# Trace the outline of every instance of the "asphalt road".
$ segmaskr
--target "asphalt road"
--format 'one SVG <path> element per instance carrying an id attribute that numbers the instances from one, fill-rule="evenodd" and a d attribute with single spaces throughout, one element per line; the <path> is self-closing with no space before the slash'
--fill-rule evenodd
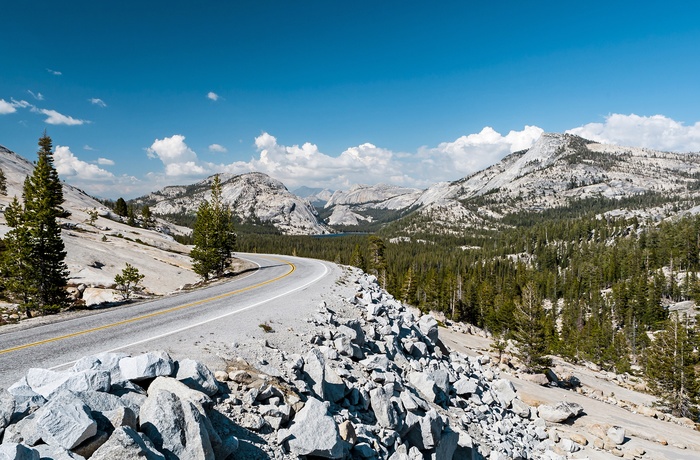
<path id="1" fill-rule="evenodd" d="M 53 321 L 27 321 L 8 328 L 0 328 L 0 388 L 6 388 L 24 375 L 29 368 L 35 367 L 59 369 L 65 368 L 81 357 L 108 351 L 120 351 L 137 353 L 154 350 L 166 350 L 177 359 L 189 357 L 203 361 L 211 367 L 222 367 L 222 361 L 215 348 L 229 346 L 237 341 L 254 340 L 263 333 L 259 325 L 265 321 L 279 326 L 298 322 L 307 317 L 316 309 L 323 295 L 327 293 L 339 275 L 339 267 L 320 261 L 286 256 L 237 254 L 259 265 L 259 269 L 242 275 L 231 281 L 146 302 L 105 309 L 52 317 Z"/>

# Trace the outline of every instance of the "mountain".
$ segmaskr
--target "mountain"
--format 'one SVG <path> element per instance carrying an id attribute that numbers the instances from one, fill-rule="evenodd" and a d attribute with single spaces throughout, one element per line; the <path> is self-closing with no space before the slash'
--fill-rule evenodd
<path id="1" fill-rule="evenodd" d="M 188 247 L 177 242 L 172 235 L 185 234 L 190 230 L 157 219 L 149 228 L 132 227 L 125 223 L 108 208 L 82 191 L 63 182 L 63 191 L 65 200 L 62 207 L 71 213 L 67 218 L 61 219 L 62 235 L 67 253 L 66 261 L 69 271 L 69 286 L 74 295 L 81 295 L 86 304 L 114 300 L 113 289 L 114 277 L 129 263 L 137 268 L 145 277 L 142 284 L 148 292 L 161 295 L 171 292 L 186 284 L 196 282 L 198 278 L 191 269 Z M 7 179 L 7 196 L 0 196 L 0 205 L 4 210 L 15 196 L 21 199 L 24 180 L 33 170 L 33 164 L 5 147 L 0 146 L 0 165 Z M 2 212 L 0 215 L 0 236 L 4 236 L 9 230 Z M 88 211 L 94 211 L 99 215 L 92 224 Z"/>
<path id="2" fill-rule="evenodd" d="M 316 188 L 312 188 L 304 186 L 292 191 L 295 195 L 301 198 L 305 198 L 308 202 L 314 206 L 324 206 L 333 195 L 334 191 L 328 189 Z"/>
<path id="3" fill-rule="evenodd" d="M 331 226 L 341 230 L 351 230 L 372 231 L 376 230 L 386 223 L 397 219 L 406 214 L 423 190 L 383 184 L 376 185 L 356 185 L 348 190 L 338 190 L 328 199 L 320 213 L 321 218 Z"/>
<path id="4" fill-rule="evenodd" d="M 559 208 L 573 208 L 621 216 L 659 219 L 694 206 L 700 195 L 700 155 L 693 153 L 671 153 L 642 148 L 618 146 L 597 143 L 569 134 L 545 133 L 530 149 L 511 154 L 495 165 L 455 182 L 439 183 L 427 189 L 413 204 L 417 209 L 400 227 L 404 233 L 445 231 L 452 233 L 462 232 L 466 227 L 496 228 L 513 216 L 524 213 L 538 213 Z"/>
<path id="5" fill-rule="evenodd" d="M 239 175 L 221 174 L 222 198 L 230 207 L 235 216 L 245 222 L 255 224 L 269 224 L 284 234 L 307 235 L 330 233 L 330 229 L 318 221 L 316 211 L 308 202 L 289 192 L 281 182 L 263 173 L 253 172 Z M 153 213 L 161 215 L 185 215 L 194 216 L 201 202 L 210 198 L 213 175 L 203 181 L 187 186 L 171 186 L 137 199 L 133 202 L 143 205 L 148 205 Z"/>
<path id="6" fill-rule="evenodd" d="M 344 191 L 336 191 L 326 203 L 325 208 L 332 208 L 338 205 L 346 205 L 358 210 L 373 209 L 383 209 L 396 210 L 410 207 L 423 192 L 419 189 L 382 184 L 376 185 L 355 185 L 350 190 Z"/>

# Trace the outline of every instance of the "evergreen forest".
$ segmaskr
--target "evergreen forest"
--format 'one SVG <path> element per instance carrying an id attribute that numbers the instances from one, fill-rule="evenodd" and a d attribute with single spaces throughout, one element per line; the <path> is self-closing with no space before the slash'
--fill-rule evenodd
<path id="1" fill-rule="evenodd" d="M 239 233 L 238 250 L 246 252 L 277 253 L 317 258 L 356 266 L 376 275 L 380 283 L 399 300 L 427 311 L 442 311 L 448 319 L 467 322 L 485 329 L 499 339 L 512 339 L 521 347 L 530 350 L 526 359 L 536 367 L 546 365 L 545 354 L 556 354 L 575 362 L 585 360 L 611 371 L 645 373 L 650 376 L 662 369 L 684 375 L 687 380 L 682 388 L 669 391 L 686 402 L 674 407 L 669 396 L 665 398 L 674 414 L 696 416 L 698 341 L 693 322 L 684 316 L 670 315 L 668 306 L 685 301 L 700 302 L 700 217 L 691 215 L 657 223 L 636 218 L 605 218 L 600 214 L 559 209 L 541 213 L 525 213 L 508 217 L 509 226 L 496 230 L 469 230 L 461 234 L 422 234 L 419 239 L 391 238 L 391 227 L 372 235 L 309 237 Z M 655 340 L 674 328 L 683 328 L 681 341 L 661 348 L 662 340 Z M 684 354 L 675 368 L 657 357 Z"/>

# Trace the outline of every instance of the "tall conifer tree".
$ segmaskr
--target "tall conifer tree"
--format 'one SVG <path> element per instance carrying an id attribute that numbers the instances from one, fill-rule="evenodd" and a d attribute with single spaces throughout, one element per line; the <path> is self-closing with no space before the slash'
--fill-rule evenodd
<path id="1" fill-rule="evenodd" d="M 33 306 L 48 312 L 67 305 L 68 299 L 66 290 L 68 270 L 65 261 L 66 254 L 58 219 L 69 214 L 61 207 L 64 200 L 62 186 L 57 172 L 53 164 L 52 141 L 45 133 L 39 140 L 38 158 L 33 173 L 26 177 L 23 188 L 23 208 L 16 199 L 12 205 L 11 215 L 7 224 L 14 228 L 8 235 L 8 248 L 13 249 L 5 257 L 5 273 L 11 280 L 8 286 L 9 290 L 25 304 L 29 315 Z"/>
<path id="2" fill-rule="evenodd" d="M 222 275 L 229 264 L 235 247 L 236 237 L 233 226 L 231 212 L 228 206 L 223 202 L 222 193 L 222 187 L 218 174 L 212 180 L 211 201 L 204 200 L 199 206 L 193 230 L 194 247 L 191 252 L 194 271 L 206 280 L 212 275 L 217 276 Z"/>

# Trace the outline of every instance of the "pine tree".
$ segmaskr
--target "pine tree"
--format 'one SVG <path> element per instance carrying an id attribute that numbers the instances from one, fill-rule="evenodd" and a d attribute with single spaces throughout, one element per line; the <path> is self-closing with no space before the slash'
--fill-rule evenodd
<path id="1" fill-rule="evenodd" d="M 145 205 L 141 210 L 141 216 L 143 220 L 143 226 L 148 229 L 151 225 L 152 221 L 152 213 L 149 206 Z"/>
<path id="2" fill-rule="evenodd" d="M 191 256 L 194 262 L 193 267 L 194 271 L 206 280 L 212 275 L 221 276 L 229 265 L 235 245 L 236 237 L 234 231 L 230 209 L 222 200 L 222 186 L 218 175 L 215 175 L 212 184 L 211 201 L 204 200 L 199 206 L 193 230 L 194 247 L 191 252 Z"/>
<path id="3" fill-rule="evenodd" d="M 16 199 L 12 202 L 8 224 L 13 228 L 8 235 L 8 247 L 13 248 L 5 258 L 5 275 L 9 278 L 8 290 L 26 305 L 27 313 L 31 316 L 31 309 L 36 307 L 46 311 L 53 311 L 68 304 L 68 296 L 66 290 L 68 270 L 65 261 L 66 254 L 58 219 L 69 215 L 61 206 L 64 200 L 62 186 L 53 162 L 52 145 L 51 138 L 44 134 L 39 141 L 38 159 L 32 175 L 25 179 L 23 190 L 23 208 Z M 27 273 L 31 273 L 31 278 L 27 279 Z"/>
<path id="4" fill-rule="evenodd" d="M 114 208 L 115 213 L 120 216 L 122 217 L 126 217 L 128 213 L 128 209 L 127 205 L 125 201 L 122 197 L 119 197 L 116 202 Z"/>
<path id="5" fill-rule="evenodd" d="M 699 382 L 695 374 L 695 366 L 699 361 L 697 353 L 694 349 L 692 337 L 694 331 L 685 324 L 677 312 L 666 321 L 664 330 L 656 333 L 653 341 L 648 351 L 646 366 L 646 372 L 652 392 L 661 398 L 664 404 L 669 408 L 673 415 L 685 417 L 691 417 L 697 414 L 697 405 L 700 394 Z"/>
<path id="6" fill-rule="evenodd" d="M 385 243 L 380 237 L 373 235 L 369 237 L 370 260 L 370 273 L 374 274 L 377 277 L 382 288 L 386 288 L 387 282 L 387 265 L 384 252 L 385 252 Z"/>
<path id="7" fill-rule="evenodd" d="M 4 240 L 5 248 L 2 261 L 2 273 L 4 285 L 11 297 L 18 301 L 27 316 L 32 318 L 32 312 L 37 306 L 35 301 L 36 295 L 36 287 L 34 281 L 34 269 L 32 263 L 32 241 L 28 230 L 23 221 L 23 208 L 16 196 L 6 210 L 5 215 L 8 226 L 12 228 L 7 234 Z"/>
<path id="8" fill-rule="evenodd" d="M 537 293 L 536 288 L 533 282 L 528 282 L 522 290 L 521 301 L 516 304 L 515 316 L 514 321 L 515 329 L 513 336 L 518 346 L 520 359 L 526 367 L 532 369 L 549 365 L 549 360 L 545 357 L 547 350 L 544 324 L 545 318 L 545 311 L 541 301 Z"/>
<path id="9" fill-rule="evenodd" d="M 364 271 L 366 270 L 366 265 L 364 257 L 360 249 L 359 244 L 356 244 L 353 250 L 351 255 L 349 264 L 358 268 Z"/>
<path id="10" fill-rule="evenodd" d="M 125 267 L 120 274 L 117 274 L 114 279 L 116 285 L 116 289 L 121 295 L 123 300 L 128 300 L 133 292 L 138 288 L 138 284 L 142 281 L 145 275 L 141 274 L 137 268 L 127 263 Z"/>

